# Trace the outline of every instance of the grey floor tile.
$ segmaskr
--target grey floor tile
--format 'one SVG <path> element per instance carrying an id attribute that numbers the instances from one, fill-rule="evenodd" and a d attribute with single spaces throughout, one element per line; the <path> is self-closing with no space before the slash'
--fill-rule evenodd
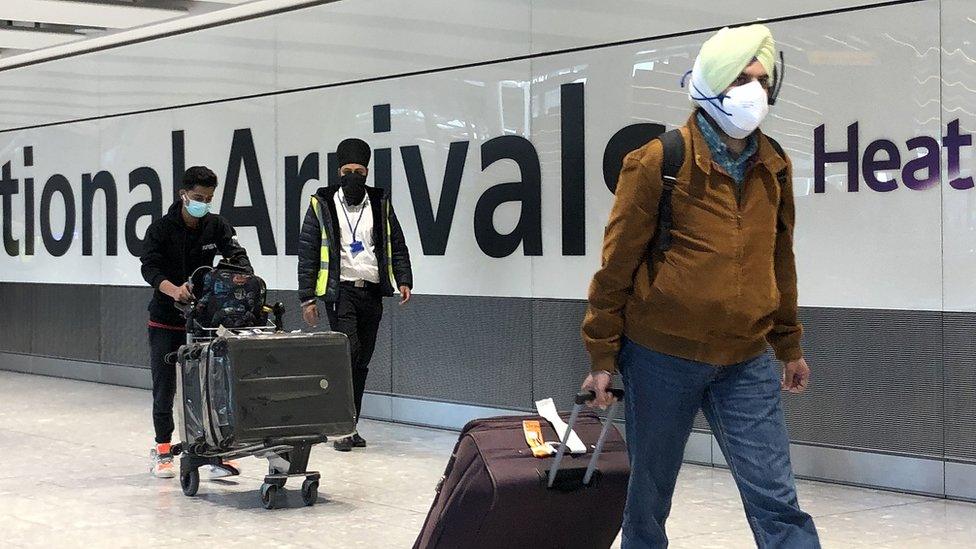
<path id="1" fill-rule="evenodd" d="M 434 490 L 456 441 L 456 433 L 366 421 L 360 427 L 371 446 L 364 451 L 337 453 L 327 445 L 316 446 L 309 465 L 322 473 L 319 503 L 314 507 L 303 506 L 295 480 L 288 485 L 285 508 L 268 511 L 262 507 L 257 493 L 266 469 L 265 460 L 241 459 L 242 477 L 202 483 L 198 497 L 184 497 L 176 480 L 152 479 L 146 472 L 150 435 L 150 397 L 147 391 L 0 371 L 0 525 L 4 548 L 143 547 L 190 544 L 195 547 L 250 548 L 268 545 L 299 548 L 331 546 L 377 548 L 411 547 L 434 497 Z M 802 504 L 818 521 L 825 547 L 976 548 L 976 505 L 801 480 L 797 485 Z M 681 471 L 668 530 L 675 548 L 755 547 L 736 488 L 727 470 L 687 465 Z"/>

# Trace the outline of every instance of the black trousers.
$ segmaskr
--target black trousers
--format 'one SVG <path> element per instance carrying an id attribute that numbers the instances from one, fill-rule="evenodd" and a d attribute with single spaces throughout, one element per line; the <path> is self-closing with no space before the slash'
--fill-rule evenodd
<path id="1" fill-rule="evenodd" d="M 148 334 L 150 349 L 150 360 L 152 379 L 153 407 L 152 411 L 156 443 L 170 443 L 174 429 L 173 408 L 176 391 L 176 367 L 165 363 L 165 355 L 176 352 L 186 341 L 185 332 L 161 328 L 149 327 Z"/>
<path id="2" fill-rule="evenodd" d="M 374 353 L 378 329 L 382 316 L 383 309 L 382 298 L 379 286 L 369 284 L 363 288 L 358 288 L 351 284 L 341 283 L 337 302 L 325 306 L 332 331 L 346 333 L 350 342 L 354 392 L 357 417 L 359 417 L 368 374 L 368 366 Z"/>

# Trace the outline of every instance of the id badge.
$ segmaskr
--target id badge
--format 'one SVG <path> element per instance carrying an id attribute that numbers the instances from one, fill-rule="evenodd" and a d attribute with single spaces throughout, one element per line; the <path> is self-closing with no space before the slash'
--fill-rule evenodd
<path id="1" fill-rule="evenodd" d="M 350 249 L 351 253 L 355 255 L 364 251 L 364 246 L 363 242 L 354 240 L 350 245 Z"/>

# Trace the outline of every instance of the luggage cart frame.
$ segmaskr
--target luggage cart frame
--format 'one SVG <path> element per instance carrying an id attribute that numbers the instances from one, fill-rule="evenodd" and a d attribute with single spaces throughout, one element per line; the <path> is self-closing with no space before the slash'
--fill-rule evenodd
<path id="1" fill-rule="evenodd" d="M 223 461 L 253 456 L 266 458 L 269 462 L 269 470 L 260 489 L 261 502 L 267 510 L 280 506 L 279 495 L 289 478 L 304 477 L 301 490 L 302 500 L 307 507 L 317 503 L 321 473 L 307 470 L 308 462 L 312 446 L 329 441 L 326 435 L 271 438 L 258 443 L 226 450 L 212 448 L 204 442 L 189 443 L 182 440 L 185 436 L 184 402 L 182 370 L 177 373 L 177 392 L 179 403 L 177 407 L 178 428 L 181 435 L 181 442 L 172 446 L 172 454 L 180 457 L 180 485 L 185 496 L 192 497 L 198 493 L 200 480 L 199 468 L 207 465 L 220 467 L 231 471 L 232 475 L 238 475 L 239 471 L 224 465 Z M 284 331 L 283 326 L 284 305 L 277 302 L 273 307 L 266 307 L 265 311 L 274 314 L 274 322 L 269 321 L 266 325 L 235 328 L 209 328 L 201 326 L 190 314 L 193 305 L 177 306 L 187 316 L 186 347 L 197 344 L 209 344 L 224 335 L 270 334 Z M 180 357 L 184 356 L 181 348 L 174 363 L 177 368 L 182 368 Z M 288 463 L 287 468 L 282 466 L 282 460 Z"/>

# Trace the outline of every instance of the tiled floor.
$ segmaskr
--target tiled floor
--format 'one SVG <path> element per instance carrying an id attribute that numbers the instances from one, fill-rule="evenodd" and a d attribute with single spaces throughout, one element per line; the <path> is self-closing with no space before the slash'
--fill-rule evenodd
<path id="1" fill-rule="evenodd" d="M 0 547 L 161 547 L 192 543 L 191 547 L 355 547 L 388 548 L 410 547 L 433 496 L 433 489 L 456 437 L 451 433 L 367 421 L 361 429 L 372 445 L 366 450 L 343 455 L 323 446 L 313 451 L 313 465 L 324 473 L 318 506 L 303 507 L 298 493 L 290 491 L 287 508 L 266 512 L 256 494 L 267 463 L 253 459 L 243 460 L 244 476 L 229 482 L 203 482 L 197 498 L 184 498 L 176 480 L 155 480 L 146 473 L 150 423 L 150 400 L 147 391 L 11 373 L 0 371 Z M 817 519 L 825 547 L 894 547 L 917 548 L 976 547 L 976 505 L 802 481 L 799 490 L 803 504 Z M 675 548 L 728 548 L 753 546 L 734 486 L 725 470 L 686 465 L 680 480 L 669 529 Z"/>

